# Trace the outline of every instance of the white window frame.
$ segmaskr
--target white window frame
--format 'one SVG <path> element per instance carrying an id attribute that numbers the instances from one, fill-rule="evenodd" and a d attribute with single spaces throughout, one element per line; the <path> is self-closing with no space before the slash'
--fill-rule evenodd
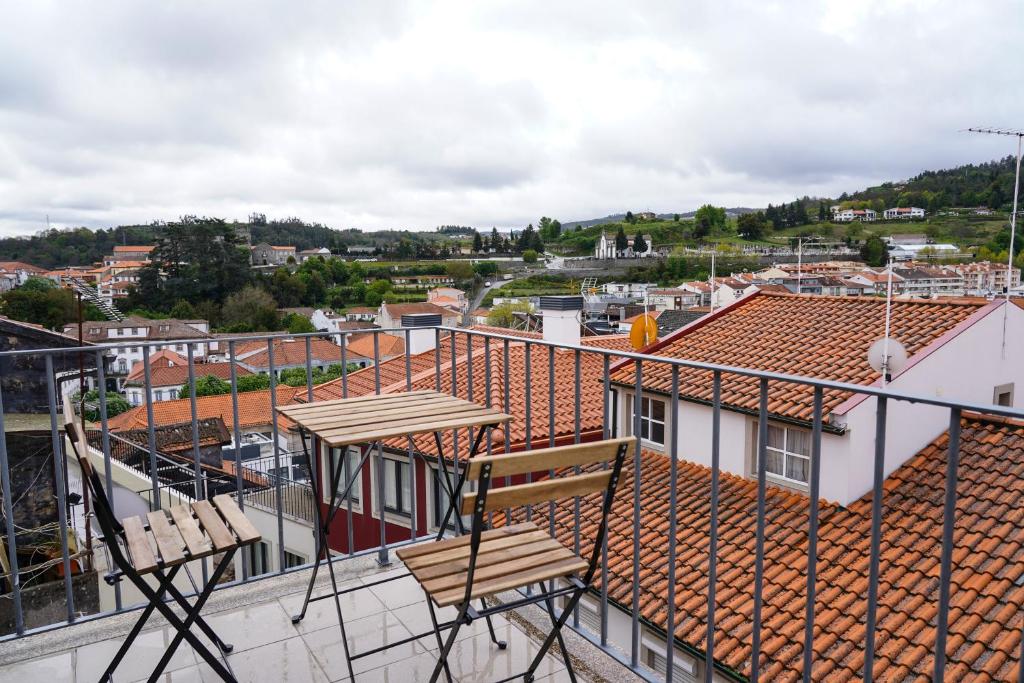
<path id="1" fill-rule="evenodd" d="M 377 480 L 378 472 L 378 464 L 377 460 L 378 454 L 374 448 L 365 466 L 370 468 L 370 483 L 371 515 L 375 518 L 379 519 L 381 515 L 382 501 L 378 500 L 379 492 Z M 384 521 L 400 526 L 411 528 L 412 515 L 396 511 L 383 509 Z M 382 455 L 385 462 L 390 461 L 409 466 L 407 454 L 399 455 L 392 454 L 385 451 Z M 410 493 L 412 493 L 413 476 L 410 472 Z M 410 507 L 412 496 L 410 496 Z"/>
<path id="2" fill-rule="evenodd" d="M 641 394 L 640 434 L 642 442 L 658 450 L 662 450 L 666 447 L 669 436 L 669 413 L 668 400 L 645 394 Z M 636 399 L 635 394 L 629 393 L 627 396 L 630 409 L 628 413 L 629 423 L 627 429 L 629 434 L 635 436 L 634 430 L 636 426 L 636 413 L 635 409 Z M 657 441 L 650 438 L 655 425 L 660 425 L 662 429 L 662 441 Z M 655 403 L 660 403 L 663 407 L 663 420 L 656 420 L 653 415 Z M 647 428 L 647 436 L 643 436 L 645 424 Z M 645 408 L 649 414 L 644 415 Z"/>
<path id="3" fill-rule="evenodd" d="M 1000 405 L 1009 407 L 1013 407 L 1015 390 L 1014 383 L 1008 383 L 1000 385 L 994 387 L 993 394 L 993 405 Z M 1000 403 L 1000 397 L 1008 394 L 1008 403 Z"/>
<path id="4" fill-rule="evenodd" d="M 324 443 L 323 448 L 324 456 L 322 460 L 322 480 L 326 484 L 321 488 L 324 492 L 324 503 L 329 504 L 331 497 L 330 487 L 331 485 L 330 470 L 331 459 L 335 458 L 335 452 L 343 449 L 329 447 Z M 348 467 L 344 468 L 338 481 L 339 495 L 346 482 L 346 478 L 350 476 L 349 468 L 353 469 L 358 466 L 362 453 L 358 447 L 349 446 L 345 448 L 348 461 Z M 360 472 L 349 494 L 354 494 L 352 498 L 352 512 L 361 514 L 363 510 L 362 502 L 363 496 L 363 477 Z M 347 497 L 339 497 L 339 510 L 348 510 Z"/>
<path id="5" fill-rule="evenodd" d="M 308 563 L 309 561 L 305 554 L 292 551 L 286 548 L 284 551 L 285 569 L 294 567 L 298 567 Z"/>
<path id="6" fill-rule="evenodd" d="M 811 443 L 811 431 L 806 429 L 781 423 L 768 422 L 768 430 L 779 429 L 783 430 L 783 448 L 773 447 L 765 443 L 765 453 L 773 452 L 781 455 L 783 473 L 777 473 L 767 469 L 766 461 L 766 477 L 778 481 L 790 486 L 808 488 L 811 475 L 811 451 L 813 447 Z M 788 470 L 788 463 L 791 458 L 805 460 L 808 477 L 807 481 L 791 478 L 784 473 Z M 807 435 L 808 452 L 806 454 L 789 450 L 791 431 L 803 433 Z M 758 448 L 756 455 L 759 456 L 760 452 Z"/>
<path id="7" fill-rule="evenodd" d="M 427 514 L 429 521 L 429 532 L 436 533 L 440 528 L 439 512 L 442 516 L 445 511 L 440 509 L 440 503 L 438 495 L 443 489 L 437 488 L 443 486 L 436 478 L 445 476 L 437 464 L 431 464 L 426 469 L 427 482 L 425 488 L 427 496 Z M 457 531 L 457 525 L 453 513 L 447 529 L 453 533 Z M 448 475 L 452 480 L 452 487 L 457 484 L 458 472 L 453 472 L 448 467 Z M 476 483 L 467 481 L 463 487 L 463 493 L 467 493 L 474 489 Z M 464 527 L 468 530 L 471 523 L 471 516 L 463 516 Z"/>
<path id="8" fill-rule="evenodd" d="M 271 544 L 267 541 L 261 540 L 252 545 L 247 551 L 249 554 L 249 570 L 251 576 L 257 576 L 267 574 L 273 572 L 272 561 L 273 557 Z"/>

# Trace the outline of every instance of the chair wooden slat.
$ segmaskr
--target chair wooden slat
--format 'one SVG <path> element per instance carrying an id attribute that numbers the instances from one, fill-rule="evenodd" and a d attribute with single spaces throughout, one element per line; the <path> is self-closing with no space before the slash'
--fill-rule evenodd
<path id="1" fill-rule="evenodd" d="M 420 556 L 464 546 L 468 547 L 472 539 L 468 534 L 438 541 L 403 547 L 396 550 L 396 554 L 403 562 Z M 481 534 L 482 541 L 498 537 L 506 537 L 538 530 L 537 526 L 531 522 L 526 522 L 510 526 L 501 527 L 485 531 Z"/>
<path id="2" fill-rule="evenodd" d="M 156 542 L 157 549 L 164 566 L 172 566 L 183 563 L 185 559 L 184 550 L 184 542 L 180 534 L 169 522 L 165 512 L 161 510 L 148 512 L 147 517 L 152 534 Z"/>
<path id="3" fill-rule="evenodd" d="M 207 500 L 199 500 L 192 503 L 192 507 L 203 529 L 210 538 L 219 553 L 239 546 L 233 535 L 222 520 L 217 512 Z"/>
<path id="4" fill-rule="evenodd" d="M 212 554 L 213 550 L 212 542 L 205 538 L 195 519 L 190 506 L 180 505 L 171 507 L 169 511 L 177 529 L 183 539 L 192 559 Z"/>
<path id="5" fill-rule="evenodd" d="M 529 570 L 567 559 L 574 559 L 575 555 L 563 546 L 557 545 L 543 552 L 530 554 L 506 561 L 496 565 L 480 566 L 479 559 L 474 574 L 474 583 L 495 579 Z M 428 594 L 433 594 L 460 587 L 464 589 L 467 577 L 467 572 L 464 568 L 432 579 L 421 580 L 421 584 Z"/>
<path id="6" fill-rule="evenodd" d="M 486 597 L 505 591 L 556 578 L 570 576 L 586 569 L 588 565 L 583 559 L 574 556 L 538 567 L 534 567 L 518 572 L 483 581 L 474 581 L 470 599 Z M 432 598 L 439 607 L 461 603 L 465 595 L 465 587 L 461 586 L 434 594 Z"/>
<path id="7" fill-rule="evenodd" d="M 612 469 L 595 472 L 542 480 L 537 482 L 492 489 L 488 493 L 483 512 L 515 507 L 557 499 L 579 496 L 606 489 L 611 477 Z M 477 493 L 469 493 L 464 496 L 461 512 L 464 515 L 473 513 L 477 498 Z"/>
<path id="8" fill-rule="evenodd" d="M 609 461 L 614 459 L 620 446 L 635 442 L 634 438 L 621 438 L 602 441 L 557 447 L 511 454 L 477 457 L 470 461 L 467 476 L 470 481 L 479 479 L 483 465 L 487 463 L 491 465 L 491 478 L 517 475 Z"/>
<path id="9" fill-rule="evenodd" d="M 132 564 L 136 571 L 141 574 L 153 572 L 158 567 L 157 560 L 151 545 L 141 517 L 134 516 L 123 519 L 122 525 L 124 529 L 126 542 Z"/>
<path id="10" fill-rule="evenodd" d="M 469 557 L 471 548 L 467 545 L 411 559 L 406 561 L 406 566 L 411 570 L 458 560 Z M 514 536 L 498 537 L 491 538 L 486 541 L 481 541 L 479 548 L 480 553 L 490 552 L 522 544 L 541 540 L 548 535 L 541 529 L 524 534 L 518 534 Z"/>
<path id="11" fill-rule="evenodd" d="M 244 545 L 253 543 L 261 539 L 260 533 L 237 505 L 232 497 L 227 494 L 221 494 L 213 497 L 213 503 L 230 526 L 240 543 Z"/>
<path id="12" fill-rule="evenodd" d="M 426 396 L 437 396 L 438 392 L 431 390 L 418 390 L 414 391 L 382 395 L 370 395 L 357 397 L 327 400 L 313 403 L 301 403 L 278 407 L 279 413 L 293 419 L 302 417 L 306 415 L 316 414 L 320 409 L 329 409 L 341 406 L 347 407 L 356 406 L 362 403 L 379 404 L 385 399 L 392 399 L 397 401 Z"/>
<path id="13" fill-rule="evenodd" d="M 554 548 L 564 548 L 555 540 L 549 537 L 541 540 L 507 548 L 479 554 L 476 563 L 477 568 L 506 562 L 531 555 L 549 551 Z M 422 582 L 435 578 L 448 575 L 454 572 L 468 570 L 469 561 L 468 556 L 442 564 L 422 567 L 413 572 L 416 578 Z"/>

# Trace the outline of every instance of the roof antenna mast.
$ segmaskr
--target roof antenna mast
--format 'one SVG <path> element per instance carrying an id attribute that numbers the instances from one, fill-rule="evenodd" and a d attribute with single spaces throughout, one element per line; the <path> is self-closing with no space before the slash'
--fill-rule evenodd
<path id="1" fill-rule="evenodd" d="M 1005 287 L 1005 294 L 1006 300 L 1004 308 L 1002 331 L 1002 358 L 1006 359 L 1007 316 L 1011 289 L 1015 239 L 1016 221 L 1018 210 L 1018 201 L 1022 152 L 1022 141 L 1024 141 L 1024 130 L 1018 129 L 1009 129 L 985 127 L 974 127 L 966 129 L 968 132 L 1016 137 L 1018 142 L 1012 208 L 1010 220 L 1010 238 L 1007 263 L 1007 273 Z"/>

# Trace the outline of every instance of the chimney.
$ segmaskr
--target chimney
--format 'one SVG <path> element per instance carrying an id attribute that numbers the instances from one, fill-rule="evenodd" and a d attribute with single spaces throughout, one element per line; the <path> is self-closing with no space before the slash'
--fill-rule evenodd
<path id="1" fill-rule="evenodd" d="M 580 341 L 581 318 L 583 307 L 583 297 L 578 295 L 566 296 L 539 296 L 539 307 L 542 313 L 544 340 L 548 342 L 571 345 L 578 345 Z"/>
<path id="2" fill-rule="evenodd" d="M 436 346 L 436 332 L 434 328 L 440 326 L 442 322 L 440 314 L 419 313 L 415 314 L 402 314 L 401 319 L 401 327 L 410 329 L 408 354 L 414 355 L 434 350 Z"/>

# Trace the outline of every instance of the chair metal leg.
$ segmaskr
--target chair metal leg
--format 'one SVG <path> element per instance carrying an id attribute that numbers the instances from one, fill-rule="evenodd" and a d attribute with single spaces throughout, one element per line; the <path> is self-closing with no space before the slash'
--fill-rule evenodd
<path id="1" fill-rule="evenodd" d="M 331 563 L 329 555 L 327 564 L 331 581 L 333 597 L 335 604 L 344 652 L 348 669 L 350 681 L 355 681 L 355 676 L 352 665 L 352 660 L 348 643 L 346 629 L 343 616 L 337 582 L 332 561 Z"/>
<path id="2" fill-rule="evenodd" d="M 212 642 L 225 654 L 230 653 L 233 649 L 233 645 L 225 642 L 219 636 L 209 625 L 202 616 L 197 614 L 194 622 Z M 170 575 L 164 579 L 160 579 L 162 583 L 166 585 L 167 592 L 172 596 L 181 608 L 187 612 L 191 610 L 191 606 L 177 588 L 172 584 Z M 186 571 L 191 580 L 191 575 L 186 565 L 178 565 L 186 567 Z M 193 586 L 197 594 L 200 593 L 193 580 Z"/>
<path id="3" fill-rule="evenodd" d="M 466 616 L 470 603 L 466 603 L 460 607 L 458 616 L 454 621 L 444 645 L 439 654 L 438 660 L 430 679 L 430 683 L 436 683 L 442 669 L 448 670 L 448 657 L 453 646 L 457 635 L 462 625 L 468 623 Z"/>
<path id="4" fill-rule="evenodd" d="M 100 677 L 100 681 L 110 681 L 114 672 L 141 631 L 154 610 L 156 609 L 155 604 L 151 603 L 146 606 L 138 619 L 104 672 Z M 169 582 L 173 579 L 180 566 L 173 567 L 167 577 Z M 163 601 L 164 586 L 162 585 L 159 591 L 156 593 L 157 599 Z"/>
<path id="5" fill-rule="evenodd" d="M 485 618 L 486 622 L 492 642 L 500 649 L 503 650 L 507 648 L 507 642 L 498 639 L 493 625 L 491 615 L 486 615 Z M 480 601 L 483 611 L 486 611 L 487 607 L 485 598 L 481 598 Z"/>
<path id="6" fill-rule="evenodd" d="M 565 644 L 561 630 L 561 627 L 556 627 L 557 640 L 561 651 L 563 660 L 570 678 L 571 683 L 575 683 L 577 681 L 569 652 Z M 554 608 L 554 603 L 550 597 L 546 597 L 545 602 L 553 627 L 557 625 L 557 619 Z M 543 585 L 541 585 L 539 590 L 544 591 Z"/>
<path id="7" fill-rule="evenodd" d="M 542 645 L 524 676 L 524 682 L 529 683 L 534 680 L 536 670 L 552 645 L 556 639 L 561 639 L 561 629 L 584 593 L 584 589 L 577 589 L 572 595 L 569 601 L 563 610 L 561 616 L 554 620 L 552 630 L 544 641 Z"/>
<path id="8" fill-rule="evenodd" d="M 231 561 L 235 551 L 230 549 L 225 555 L 201 593 L 186 614 L 185 621 L 180 620 L 168 606 L 158 602 L 157 607 L 177 632 L 149 679 L 150 683 L 155 683 L 164 670 L 184 638 L 225 681 L 235 683 L 235 678 L 191 631 L 191 626 L 215 588 L 217 583 Z M 140 576 L 140 583 L 145 584 Z"/>
<path id="9" fill-rule="evenodd" d="M 430 616 L 439 650 L 440 653 L 444 647 L 444 642 L 442 638 L 438 620 L 430 596 L 424 591 Z M 444 661 L 444 669 L 448 683 L 453 683 L 453 678 L 446 658 Z"/>

